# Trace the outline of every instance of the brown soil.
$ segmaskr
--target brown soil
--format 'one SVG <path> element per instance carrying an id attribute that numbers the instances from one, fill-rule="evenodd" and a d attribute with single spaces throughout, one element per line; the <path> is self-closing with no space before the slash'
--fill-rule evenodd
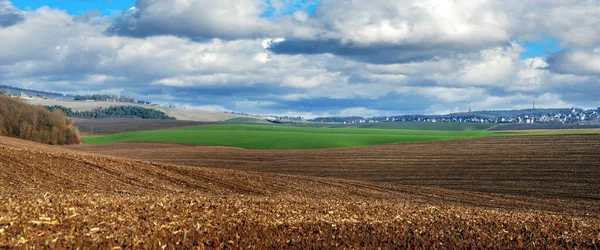
<path id="1" fill-rule="evenodd" d="M 192 146 L 167 144 L 130 143 L 101 146 L 82 145 L 69 147 L 79 150 L 152 161 L 217 168 L 338 178 L 405 185 L 434 187 L 462 191 L 470 191 L 496 194 L 515 195 L 526 197 L 588 202 L 598 208 L 600 203 L 600 135 L 567 135 L 555 136 L 501 137 L 417 143 L 403 143 L 378 146 L 341 149 L 292 151 L 262 151 L 215 147 Z"/>
<path id="2" fill-rule="evenodd" d="M 100 119 L 92 119 L 72 118 L 82 135 L 86 136 L 95 135 L 104 135 L 135 131 L 167 129 L 175 129 L 192 126 L 209 125 L 216 123 L 190 121 L 170 120 L 137 119 L 120 118 Z"/>
<path id="3" fill-rule="evenodd" d="M 600 220 L 596 204 L 587 200 L 565 202 L 552 199 L 525 197 L 361 181 L 193 167 L 147 162 L 83 153 L 0 136 L 0 247 L 102 248 L 106 249 L 127 248 L 163 249 L 186 248 L 376 248 L 536 248 L 541 247 L 600 248 Z M 253 162 L 267 162 L 258 153 Z M 335 156 L 336 150 L 323 150 Z M 358 152 L 362 149 L 348 149 Z"/>
<path id="4" fill-rule="evenodd" d="M 523 134 L 532 133 L 583 133 L 581 134 L 590 133 L 598 133 L 600 132 L 600 128 L 584 128 L 580 129 L 539 129 L 517 130 L 499 130 L 494 132 L 503 133 L 525 133 Z"/>

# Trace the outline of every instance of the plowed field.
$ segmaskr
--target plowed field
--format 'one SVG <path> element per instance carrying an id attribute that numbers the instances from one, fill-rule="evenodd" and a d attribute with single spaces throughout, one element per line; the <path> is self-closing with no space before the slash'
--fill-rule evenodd
<path id="1" fill-rule="evenodd" d="M 73 118 L 74 123 L 78 128 L 82 135 L 87 136 L 96 135 L 105 135 L 125 132 L 149 130 L 170 129 L 174 129 L 192 126 L 197 126 L 211 124 L 215 124 L 213 123 L 189 121 L 175 120 L 163 120 L 141 119 L 118 118 L 96 119 L 91 119 Z"/>
<path id="2" fill-rule="evenodd" d="M 354 248 L 522 248 L 557 247 L 600 248 L 600 220 L 594 202 L 589 200 L 571 201 L 465 191 L 340 179 L 193 167 L 141 161 L 76 152 L 0 136 L 0 248 L 12 247 L 101 248 L 109 249 L 126 248 L 166 249 L 183 248 Z M 263 156 L 257 155 L 253 163 L 268 162 Z"/>
<path id="3" fill-rule="evenodd" d="M 218 168 L 339 178 L 406 185 L 434 187 L 464 191 L 469 191 L 561 200 L 586 201 L 600 205 L 600 135 L 554 135 L 550 136 L 500 137 L 459 140 L 397 144 L 341 149 L 284 151 L 268 151 L 165 144 L 128 143 L 105 146 L 78 145 L 74 149 L 112 155 L 142 159 L 150 161 Z"/>

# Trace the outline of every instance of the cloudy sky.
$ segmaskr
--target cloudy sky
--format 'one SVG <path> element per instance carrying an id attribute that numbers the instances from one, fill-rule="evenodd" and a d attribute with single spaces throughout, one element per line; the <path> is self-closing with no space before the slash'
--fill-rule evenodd
<path id="1" fill-rule="evenodd" d="M 590 0 L 242 0 L 0 0 L 0 84 L 73 94 L 90 93 L 121 94 L 159 103 L 217 110 L 260 114 L 316 116 L 353 115 L 367 116 L 422 113 L 435 114 L 469 110 L 528 108 L 534 99 L 539 107 L 570 107 L 595 108 L 600 106 L 600 1 Z"/>

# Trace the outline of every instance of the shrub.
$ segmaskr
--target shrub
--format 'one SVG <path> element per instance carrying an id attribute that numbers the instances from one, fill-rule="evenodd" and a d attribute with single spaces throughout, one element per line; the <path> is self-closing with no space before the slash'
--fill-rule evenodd
<path id="1" fill-rule="evenodd" d="M 5 136 L 14 137 L 44 143 L 55 145 L 76 144 L 80 143 L 79 133 L 71 119 L 66 118 L 62 112 L 58 111 L 50 112 L 41 107 L 31 105 L 16 99 L 12 99 L 5 95 L 0 95 L 0 136 Z"/>

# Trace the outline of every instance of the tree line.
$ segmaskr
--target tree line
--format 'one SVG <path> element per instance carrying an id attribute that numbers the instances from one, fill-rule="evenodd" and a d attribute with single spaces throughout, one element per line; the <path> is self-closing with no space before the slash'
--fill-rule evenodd
<path id="1" fill-rule="evenodd" d="M 50 112 L 41 107 L 31 105 L 16 99 L 10 98 L 4 93 L 0 95 L 0 136 L 5 136 L 14 137 L 37 142 L 55 145 L 76 144 L 80 143 L 79 132 L 75 127 L 72 120 L 68 119 L 59 111 Z"/>
<path id="2" fill-rule="evenodd" d="M 121 96 L 111 95 L 94 94 L 92 95 L 76 95 L 73 100 L 80 101 L 85 101 L 89 100 L 96 101 L 104 101 L 119 102 L 123 102 L 134 103 L 135 99 L 132 97 Z"/>
<path id="3" fill-rule="evenodd" d="M 134 106 L 113 106 L 106 108 L 97 108 L 92 110 L 82 111 L 74 111 L 70 108 L 62 106 L 46 106 L 45 108 L 49 111 L 53 112 L 55 111 L 59 111 L 63 113 L 68 117 L 81 118 L 128 118 L 149 119 L 172 120 L 176 118 L 170 117 L 163 112 L 158 110 Z"/>

